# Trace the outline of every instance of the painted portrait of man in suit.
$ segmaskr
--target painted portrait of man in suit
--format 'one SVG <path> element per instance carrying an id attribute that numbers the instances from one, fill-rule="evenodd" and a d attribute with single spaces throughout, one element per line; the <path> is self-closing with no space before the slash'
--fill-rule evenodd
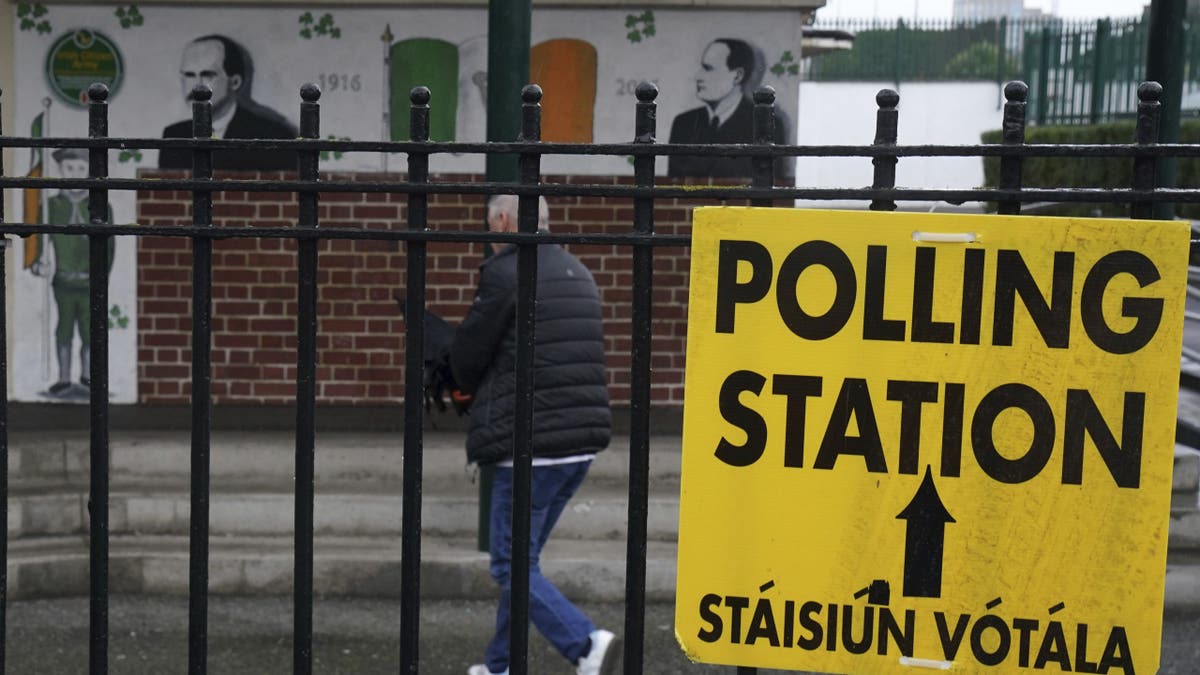
<path id="1" fill-rule="evenodd" d="M 753 91 L 760 86 L 765 68 L 764 60 L 752 45 L 740 39 L 720 38 L 709 43 L 704 50 L 695 77 L 696 93 L 702 105 L 679 114 L 672 121 L 669 143 L 719 144 L 748 143 L 753 142 Z M 668 158 L 668 175 L 674 177 L 749 177 L 753 174 L 750 158 L 690 156 L 678 155 Z M 781 145 L 787 142 L 786 121 L 777 108 L 774 142 Z M 790 163 L 782 159 L 776 163 L 776 176 L 783 177 L 792 175 Z"/>
<path id="2" fill-rule="evenodd" d="M 233 139 L 292 139 L 298 136 L 297 128 L 279 113 L 254 101 L 251 97 L 254 68 L 249 52 L 240 44 L 225 36 L 213 34 L 197 38 L 186 45 L 182 55 L 180 70 L 181 87 L 185 100 L 190 103 L 192 90 L 198 84 L 207 84 L 212 90 L 214 137 Z M 247 151 L 226 150 L 213 152 L 213 168 L 220 170 L 297 170 L 297 161 L 295 152 L 277 150 Z M 159 156 L 159 169 L 191 169 L 191 151 L 181 149 L 163 149 Z M 163 138 L 191 138 L 193 134 L 191 118 L 167 126 L 163 132 Z"/>

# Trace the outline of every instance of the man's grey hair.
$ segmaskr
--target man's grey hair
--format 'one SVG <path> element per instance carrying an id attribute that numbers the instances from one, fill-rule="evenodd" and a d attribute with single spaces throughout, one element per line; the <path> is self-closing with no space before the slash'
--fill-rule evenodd
<path id="1" fill-rule="evenodd" d="M 516 195 L 508 194 L 499 194 L 490 197 L 487 204 L 488 209 L 487 213 L 488 221 L 501 212 L 506 212 L 514 223 L 518 221 L 518 212 L 519 200 Z M 543 195 L 538 197 L 538 230 L 549 232 L 549 209 L 547 201 Z"/>

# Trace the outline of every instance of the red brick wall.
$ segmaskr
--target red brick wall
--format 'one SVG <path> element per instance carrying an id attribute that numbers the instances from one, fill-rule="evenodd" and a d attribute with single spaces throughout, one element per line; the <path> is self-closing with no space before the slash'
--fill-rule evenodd
<path id="1" fill-rule="evenodd" d="M 406 261 L 403 244 L 396 242 L 325 240 L 319 244 L 318 347 L 317 395 L 319 403 L 349 405 L 394 403 L 403 400 L 404 324 L 392 295 L 404 293 Z M 296 361 L 296 262 L 294 241 L 282 239 L 215 240 L 213 260 L 213 400 L 215 404 L 280 404 L 294 400 Z M 143 237 L 138 240 L 138 376 L 141 403 L 185 403 L 190 393 L 191 243 L 187 238 Z M 652 400 L 662 404 L 681 405 L 685 347 L 689 257 L 687 248 L 657 248 L 655 254 L 652 362 Z M 632 254 L 628 246 L 569 246 L 594 273 L 603 299 L 610 387 L 614 404 L 628 403 L 630 378 Z M 482 244 L 429 243 L 428 250 L 427 302 L 430 309 L 455 322 L 461 319 L 471 301 L 483 252 Z M 407 195 L 397 194 L 322 193 L 319 214 L 321 227 L 405 228 Z M 297 213 L 294 193 L 229 193 L 214 194 L 214 222 L 217 227 L 294 226 Z M 632 229 L 632 204 L 628 199 L 562 197 L 550 200 L 553 231 L 627 233 Z M 434 195 L 430 198 L 429 227 L 441 231 L 480 231 L 485 216 L 482 196 Z M 188 192 L 144 191 L 138 194 L 138 222 L 149 225 L 190 224 L 192 199 Z M 655 214 L 656 233 L 687 234 L 695 201 L 659 200 Z M 626 183 L 627 178 L 547 176 L 547 182 Z M 436 176 L 435 181 L 476 181 L 480 176 Z M 341 179 L 378 180 L 379 175 L 337 175 Z"/>

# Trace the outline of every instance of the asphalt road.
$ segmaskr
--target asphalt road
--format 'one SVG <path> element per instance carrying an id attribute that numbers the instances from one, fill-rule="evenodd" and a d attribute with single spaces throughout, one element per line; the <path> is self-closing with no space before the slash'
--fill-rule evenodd
<path id="1" fill-rule="evenodd" d="M 210 598 L 209 674 L 263 675 L 292 673 L 291 598 L 215 598 Z M 399 671 L 398 602 L 355 599 L 318 600 L 314 609 L 314 672 L 323 674 L 392 675 Z M 24 675 L 87 673 L 88 652 L 88 602 L 85 597 L 9 603 L 6 672 Z M 187 643 L 187 598 L 170 597 L 114 596 L 110 602 L 110 674 L 140 674 L 186 673 Z M 493 607 L 487 602 L 435 602 L 422 605 L 421 673 L 431 675 L 462 675 L 483 651 L 493 617 Z M 689 664 L 671 635 L 672 606 L 659 604 L 647 608 L 644 671 L 648 675 L 735 673 L 733 668 Z M 1194 675 L 1200 672 L 1200 612 L 1165 616 L 1160 675 Z M 535 631 L 531 631 L 530 672 L 536 675 L 566 675 L 574 672 Z M 617 604 L 591 604 L 584 607 L 600 625 L 622 631 L 623 607 Z"/>

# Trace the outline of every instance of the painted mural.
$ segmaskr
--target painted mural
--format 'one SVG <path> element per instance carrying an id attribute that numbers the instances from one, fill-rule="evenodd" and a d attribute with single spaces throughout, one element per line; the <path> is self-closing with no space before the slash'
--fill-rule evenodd
<path id="1" fill-rule="evenodd" d="M 42 347 L 37 359 L 41 380 L 48 383 L 47 388 L 36 393 L 46 400 L 84 402 L 90 399 L 90 362 L 91 331 L 89 290 L 90 286 L 90 246 L 88 238 L 82 235 L 50 234 L 25 238 L 22 269 L 40 280 L 37 297 L 42 309 L 37 329 Z M 85 224 L 89 222 L 90 209 L 87 189 L 61 189 L 52 194 L 44 190 L 29 190 L 27 198 L 39 220 L 54 224 Z M 66 178 L 86 178 L 89 170 L 88 151 L 78 148 L 59 148 L 51 153 L 60 176 Z M 40 174 L 43 159 L 39 151 L 30 174 Z M 115 251 L 115 242 L 110 240 L 108 255 L 111 267 Z M 111 218 L 111 205 L 107 205 L 108 217 Z M 113 305 L 119 315 L 119 306 Z"/>
<path id="2" fill-rule="evenodd" d="M 197 85 L 204 84 L 211 88 L 213 136 L 232 139 L 285 139 L 298 137 L 298 128 L 276 111 L 253 100 L 251 96 L 254 74 L 254 61 L 248 50 L 236 41 L 219 33 L 196 37 L 185 45 L 180 61 L 179 77 L 182 97 L 189 105 L 193 100 L 193 91 Z M 217 170 L 295 170 L 297 161 L 296 153 L 276 150 L 261 150 L 252 152 L 232 151 L 217 151 L 213 153 L 213 168 Z M 185 150 L 167 149 L 159 152 L 158 167 L 165 169 L 191 169 L 191 154 Z M 163 128 L 162 138 L 188 138 L 194 136 L 191 116 Z"/>
<path id="3" fill-rule="evenodd" d="M 295 138 L 302 83 L 313 82 L 322 87 L 321 137 L 360 140 L 395 140 L 408 138 L 408 92 L 416 84 L 431 88 L 431 137 L 437 140 L 482 141 L 486 135 L 487 17 L 486 8 L 382 8 L 224 7 L 217 13 L 210 7 L 21 3 L 13 37 L 16 83 L 5 87 L 6 105 L 14 106 L 18 133 L 86 137 L 87 121 L 82 95 L 93 80 L 109 83 L 110 135 L 190 137 L 190 90 L 199 81 L 213 87 L 214 135 L 225 138 Z M 750 141 L 746 118 L 749 92 L 760 83 L 775 87 L 783 120 L 777 140 L 788 143 L 795 135 L 787 121 L 796 119 L 798 76 L 786 69 L 763 68 L 795 50 L 802 29 L 797 11 L 731 11 L 699 9 L 546 9 L 533 12 L 530 79 L 543 87 L 543 140 L 622 143 L 633 139 L 636 85 L 650 80 L 659 86 L 659 138 L 676 142 Z M 15 295 L 12 373 L 13 400 L 75 400 L 87 389 L 79 351 L 88 339 L 66 296 L 56 293 L 69 244 L 26 240 L 21 264 L 9 266 Z M 113 252 L 110 285 L 110 378 L 114 402 L 136 402 L 136 243 L 118 238 Z M 110 175 L 129 178 L 144 169 L 190 169 L 187 152 L 126 150 L 110 155 Z M 226 170 L 291 170 L 296 162 L 289 152 L 215 152 L 214 167 Z M 630 174 L 627 157 L 544 157 L 545 173 Z M 373 171 L 403 169 L 402 157 L 376 153 L 329 153 L 322 156 L 323 171 Z M 749 175 L 748 165 L 691 158 L 663 159 L 657 167 L 660 175 Z M 24 201 L 25 216 L 71 219 L 80 208 L 70 194 L 30 194 Z M 431 172 L 482 172 L 484 157 L 465 153 L 434 156 Z M 28 154 L 29 171 L 66 176 L 75 160 Z M 137 210 L 133 193 L 110 193 L 113 222 L 132 223 Z"/>
<path id="4" fill-rule="evenodd" d="M 696 95 L 702 105 L 675 115 L 670 128 L 669 143 L 748 143 L 753 141 L 753 92 L 761 86 L 766 64 L 760 49 L 745 40 L 718 37 L 703 49 L 695 77 Z M 752 175 L 751 158 L 688 156 L 668 157 L 668 175 L 676 177 L 748 177 Z M 787 116 L 781 116 L 776 122 L 774 142 L 780 144 L 788 143 Z M 789 177 L 793 175 L 790 164 L 781 159 L 777 174 Z"/>

